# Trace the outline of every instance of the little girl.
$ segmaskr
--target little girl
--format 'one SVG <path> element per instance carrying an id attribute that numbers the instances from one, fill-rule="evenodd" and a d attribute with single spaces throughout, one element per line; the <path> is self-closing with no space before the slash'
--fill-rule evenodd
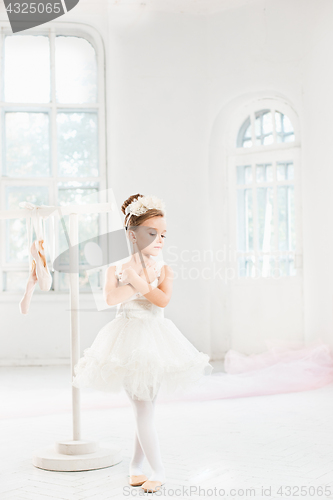
<path id="1" fill-rule="evenodd" d="M 122 265 L 111 266 L 107 269 L 104 296 L 108 305 L 118 305 L 115 319 L 108 323 L 100 330 L 91 347 L 86 350 L 74 368 L 75 376 L 72 383 L 76 387 L 92 387 L 98 390 L 115 392 L 124 387 L 133 408 L 136 422 L 136 429 L 134 447 L 129 473 L 130 479 L 129 484 L 133 486 L 141 486 L 144 490 L 154 492 L 166 481 L 164 466 L 162 462 L 157 434 L 153 418 L 157 393 L 162 385 L 170 393 L 191 387 L 205 374 L 210 375 L 213 369 L 207 354 L 198 351 L 179 330 L 171 320 L 164 318 L 164 309 L 171 299 L 173 275 L 171 268 L 162 261 L 155 261 L 151 256 L 157 256 L 163 247 L 166 236 L 166 223 L 164 202 L 155 196 L 145 196 L 138 194 L 128 197 L 122 206 L 122 210 L 125 215 L 124 225 L 129 239 L 132 245 L 132 255 L 129 261 Z M 143 473 L 142 466 L 145 456 L 152 470 L 149 480 Z"/>

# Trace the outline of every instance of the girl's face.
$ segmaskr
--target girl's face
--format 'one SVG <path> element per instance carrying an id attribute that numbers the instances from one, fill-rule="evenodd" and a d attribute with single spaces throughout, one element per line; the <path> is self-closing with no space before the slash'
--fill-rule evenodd
<path id="1" fill-rule="evenodd" d="M 148 219 L 135 229 L 135 231 L 131 230 L 129 232 L 130 241 L 132 242 L 135 240 L 136 245 L 134 249 L 138 248 L 141 252 L 147 255 L 157 256 L 160 251 L 163 247 L 166 236 L 166 222 L 164 217 L 160 216 L 156 216 Z"/>

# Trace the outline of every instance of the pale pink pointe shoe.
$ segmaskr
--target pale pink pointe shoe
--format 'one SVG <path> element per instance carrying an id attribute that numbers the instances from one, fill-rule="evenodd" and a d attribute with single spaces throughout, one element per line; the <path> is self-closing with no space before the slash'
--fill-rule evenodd
<path id="1" fill-rule="evenodd" d="M 142 474 L 140 475 L 131 475 L 130 477 L 129 484 L 132 486 L 140 486 L 145 482 L 149 479 L 148 478 L 146 475 Z"/>
<path id="2" fill-rule="evenodd" d="M 39 284 L 41 291 L 49 291 L 51 287 L 52 283 L 52 277 L 48 269 L 46 261 L 45 252 L 43 246 L 44 239 L 39 241 L 35 240 L 31 247 L 31 253 L 34 258 L 36 262 L 36 271 Z"/>
<path id="3" fill-rule="evenodd" d="M 21 314 L 27 314 L 29 310 L 31 299 L 32 296 L 35 288 L 35 286 L 38 280 L 36 273 L 36 264 L 35 260 L 32 260 L 32 265 L 28 280 L 26 287 L 25 293 L 19 304 L 19 306 Z"/>
<path id="4" fill-rule="evenodd" d="M 141 487 L 144 491 L 145 492 L 155 492 L 159 491 L 161 486 L 166 483 L 156 480 L 148 480 L 144 482 Z"/>

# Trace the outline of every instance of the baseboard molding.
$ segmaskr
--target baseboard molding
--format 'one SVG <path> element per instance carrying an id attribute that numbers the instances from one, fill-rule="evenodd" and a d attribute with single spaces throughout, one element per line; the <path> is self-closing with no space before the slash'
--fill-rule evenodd
<path id="1" fill-rule="evenodd" d="M 31 366 L 59 366 L 63 365 L 68 366 L 71 364 L 70 358 L 19 358 L 15 359 L 0 359 L 0 367 L 8 367 Z M 218 359 L 216 360 L 211 360 L 210 363 L 214 368 L 214 372 L 219 371 L 223 371 L 224 364 L 222 359 Z"/>
<path id="2" fill-rule="evenodd" d="M 70 358 L 42 358 L 38 359 L 30 358 L 18 358 L 16 359 L 0 359 L 0 367 L 7 367 L 30 366 L 51 366 L 64 365 L 68 366 L 71 362 Z"/>

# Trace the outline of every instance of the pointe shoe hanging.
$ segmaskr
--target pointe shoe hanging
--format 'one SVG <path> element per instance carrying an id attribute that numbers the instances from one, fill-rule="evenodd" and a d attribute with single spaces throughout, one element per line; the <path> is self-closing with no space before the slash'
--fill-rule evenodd
<path id="1" fill-rule="evenodd" d="M 35 240 L 31 247 L 31 253 L 34 258 L 36 262 L 36 272 L 40 288 L 43 291 L 49 291 L 51 287 L 52 283 L 52 277 L 48 269 L 46 261 L 45 253 L 43 245 L 44 240 Z"/>
<path id="2" fill-rule="evenodd" d="M 32 296 L 35 288 L 35 286 L 38 280 L 36 273 L 36 263 L 33 259 L 30 273 L 26 287 L 25 293 L 19 304 L 19 307 L 21 314 L 27 314 L 29 310 L 31 299 Z"/>

